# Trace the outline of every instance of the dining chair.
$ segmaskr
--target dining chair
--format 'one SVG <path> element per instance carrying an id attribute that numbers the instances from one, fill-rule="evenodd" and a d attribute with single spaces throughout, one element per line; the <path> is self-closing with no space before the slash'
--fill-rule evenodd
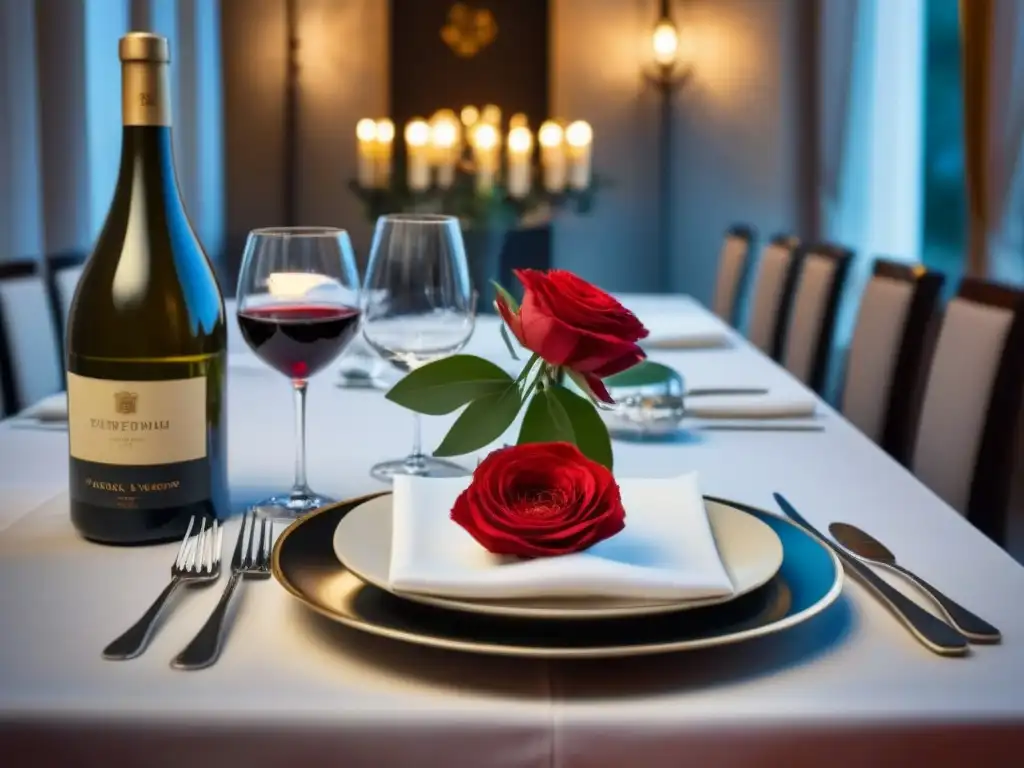
<path id="1" fill-rule="evenodd" d="M 840 392 L 840 410 L 846 418 L 899 462 L 908 464 L 918 381 L 927 346 L 926 341 L 935 315 L 944 281 L 943 274 L 922 267 L 888 260 L 876 260 L 872 275 L 862 294 Z"/>
<path id="2" fill-rule="evenodd" d="M 81 252 L 72 251 L 54 254 L 46 256 L 47 266 L 47 277 L 48 289 L 53 306 L 56 310 L 56 319 L 59 324 L 60 336 L 62 340 L 67 326 L 67 320 L 75 289 L 83 271 L 87 255 Z"/>
<path id="3" fill-rule="evenodd" d="M 76 251 L 70 251 L 46 256 L 47 267 L 46 279 L 61 365 L 60 371 L 62 386 L 66 383 L 63 363 L 66 350 L 65 341 L 69 314 L 76 287 L 83 271 L 87 254 Z"/>
<path id="4" fill-rule="evenodd" d="M 787 318 L 789 314 L 794 284 L 800 257 L 800 241 L 794 236 L 778 235 L 766 244 L 760 255 L 753 290 L 751 310 L 747 325 L 747 337 L 752 344 L 775 360 L 779 360 L 782 352 Z"/>
<path id="5" fill-rule="evenodd" d="M 41 263 L 34 259 L 19 259 L 0 262 L 0 370 L 2 374 L 4 415 L 9 415 L 42 398 L 62 390 L 61 363 L 55 341 L 57 337 L 47 288 L 41 273 Z"/>
<path id="6" fill-rule="evenodd" d="M 753 229 L 747 225 L 737 224 L 727 229 L 719 255 L 719 262 L 713 304 L 713 312 L 722 320 L 734 326 L 737 321 L 737 313 L 740 305 L 754 237 Z"/>
<path id="7" fill-rule="evenodd" d="M 946 306 L 924 391 L 910 467 L 919 479 L 996 543 L 1004 543 L 1014 458 L 1014 449 L 1024 378 L 1024 291 L 979 279 L 965 277 L 955 297 Z"/>
<path id="8" fill-rule="evenodd" d="M 851 250 L 831 244 L 818 244 L 808 248 L 795 266 L 795 276 L 789 310 L 781 319 L 785 326 L 781 359 L 783 366 L 798 379 L 820 394 L 824 394 L 837 312 L 852 255 Z"/>

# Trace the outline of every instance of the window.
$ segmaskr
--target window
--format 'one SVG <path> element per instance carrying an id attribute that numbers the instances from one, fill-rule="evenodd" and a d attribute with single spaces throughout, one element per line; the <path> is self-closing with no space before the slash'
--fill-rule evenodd
<path id="1" fill-rule="evenodd" d="M 926 265 L 947 274 L 947 291 L 955 291 L 964 268 L 967 239 L 965 176 L 963 138 L 963 105 L 958 1 L 954 0 L 930 0 L 926 4 L 924 131 L 924 181 L 923 261 Z"/>

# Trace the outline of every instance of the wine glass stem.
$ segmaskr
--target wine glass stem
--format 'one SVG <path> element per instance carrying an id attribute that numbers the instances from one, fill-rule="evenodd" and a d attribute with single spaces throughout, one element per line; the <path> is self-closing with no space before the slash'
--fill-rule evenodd
<path id="1" fill-rule="evenodd" d="M 422 439 L 420 435 L 420 414 L 413 414 L 413 448 L 406 460 L 406 469 L 414 474 L 421 474 L 426 463 L 423 457 L 423 446 Z"/>
<path id="2" fill-rule="evenodd" d="M 422 457 L 421 419 L 420 413 L 414 413 L 413 432 L 413 443 L 409 458 L 410 460 L 417 461 Z"/>
<path id="3" fill-rule="evenodd" d="M 294 491 L 303 491 L 307 490 L 305 444 L 305 415 L 307 380 L 293 380 L 293 385 L 295 404 L 295 439 L 296 443 Z"/>

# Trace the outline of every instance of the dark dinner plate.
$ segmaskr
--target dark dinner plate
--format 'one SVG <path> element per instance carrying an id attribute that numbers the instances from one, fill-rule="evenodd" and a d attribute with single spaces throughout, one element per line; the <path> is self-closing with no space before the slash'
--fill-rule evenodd
<path id="1" fill-rule="evenodd" d="M 835 555 L 795 523 L 764 511 L 722 499 L 713 499 L 755 516 L 773 528 L 784 546 L 783 564 L 776 576 L 759 589 L 726 603 L 666 615 L 574 622 L 496 617 L 451 611 L 405 600 L 365 583 L 343 567 L 333 552 L 332 541 L 337 524 L 351 510 L 379 493 L 335 503 L 292 523 L 278 538 L 273 553 L 272 574 L 289 593 L 307 607 L 328 618 L 364 632 L 421 645 L 476 653 L 551 658 L 592 658 L 654 654 L 723 645 L 772 634 L 799 624 L 826 609 L 841 593 L 843 572 Z"/>

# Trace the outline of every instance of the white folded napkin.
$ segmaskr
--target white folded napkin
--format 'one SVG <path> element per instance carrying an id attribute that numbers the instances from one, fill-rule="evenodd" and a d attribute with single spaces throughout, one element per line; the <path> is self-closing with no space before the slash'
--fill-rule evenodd
<path id="1" fill-rule="evenodd" d="M 816 413 L 817 401 L 812 397 L 791 396 L 787 397 L 769 394 L 764 396 L 754 395 L 746 395 L 696 396 L 684 399 L 686 417 L 714 419 L 759 418 L 765 419 L 811 417 Z"/>
<path id="2" fill-rule="evenodd" d="M 35 419 L 48 422 L 61 421 L 67 421 L 68 415 L 67 392 L 60 392 L 42 399 L 22 411 L 19 416 L 25 418 Z"/>
<path id="3" fill-rule="evenodd" d="M 582 552 L 553 557 L 524 560 L 491 554 L 449 517 L 453 504 L 472 478 L 422 478 L 397 475 L 394 482 L 392 548 L 389 578 L 393 590 L 459 598 L 491 599 L 537 597 L 619 597 L 673 600 L 729 595 L 734 589 L 722 564 L 694 473 L 674 478 L 618 480 L 627 521 L 624 530 Z"/>
<path id="4" fill-rule="evenodd" d="M 715 347 L 725 345 L 729 338 L 728 332 L 721 322 L 710 316 L 686 313 L 672 316 L 668 315 L 641 315 L 640 318 L 649 331 L 649 335 L 639 343 L 642 347 L 650 349 L 681 349 Z"/>

